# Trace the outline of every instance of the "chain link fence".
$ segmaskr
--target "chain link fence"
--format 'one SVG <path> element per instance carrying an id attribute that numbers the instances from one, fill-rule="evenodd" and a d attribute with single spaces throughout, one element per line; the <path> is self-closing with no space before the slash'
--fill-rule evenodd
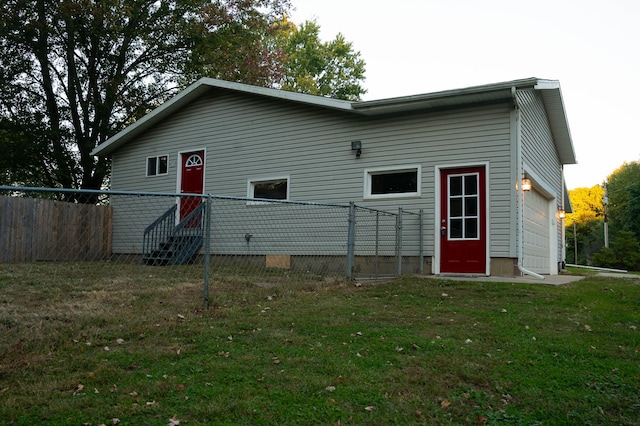
<path id="1" fill-rule="evenodd" d="M 115 277 L 122 273 L 181 279 L 185 277 L 202 281 L 206 305 L 209 290 L 222 281 L 268 286 L 292 282 L 321 282 L 347 280 L 379 280 L 398 276 L 404 273 L 424 273 L 422 212 L 382 211 L 355 205 L 292 202 L 207 195 L 105 191 L 90 191 L 10 187 L 0 187 L 0 265 L 36 265 L 47 262 L 51 272 L 68 274 L 74 270 L 83 279 Z"/>

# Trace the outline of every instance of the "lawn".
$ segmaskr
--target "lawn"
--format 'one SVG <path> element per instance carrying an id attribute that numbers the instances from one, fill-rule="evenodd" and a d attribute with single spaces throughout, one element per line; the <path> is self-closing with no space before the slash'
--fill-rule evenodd
<path id="1" fill-rule="evenodd" d="M 154 267 L 111 265 L 90 276 L 90 265 L 0 265 L 0 422 L 7 424 L 140 425 L 257 424 L 554 424 L 636 425 L 640 417 L 640 279 L 614 279 L 595 276 L 564 286 L 449 281 L 430 278 L 407 277 L 389 282 L 356 284 L 323 280 L 265 285 L 248 277 L 225 278 L 218 273 L 210 284 L 210 308 L 203 309 L 201 272 L 191 267 Z"/>

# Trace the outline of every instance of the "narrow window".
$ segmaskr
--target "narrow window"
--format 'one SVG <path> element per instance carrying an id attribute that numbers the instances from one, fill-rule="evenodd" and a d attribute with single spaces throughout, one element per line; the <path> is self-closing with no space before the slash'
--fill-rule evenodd
<path id="1" fill-rule="evenodd" d="M 393 168 L 373 169 L 365 170 L 365 198 L 387 198 L 413 196 L 420 196 L 420 178 L 421 180 L 420 166 L 405 168 Z"/>
<path id="2" fill-rule="evenodd" d="M 146 171 L 148 176 L 164 175 L 168 173 L 168 156 L 162 155 L 163 156 L 147 157 L 147 167 Z"/>
<path id="3" fill-rule="evenodd" d="M 287 177 L 280 178 L 253 180 L 249 180 L 248 191 L 248 198 L 253 198 L 273 200 L 289 200 L 289 178 Z"/>

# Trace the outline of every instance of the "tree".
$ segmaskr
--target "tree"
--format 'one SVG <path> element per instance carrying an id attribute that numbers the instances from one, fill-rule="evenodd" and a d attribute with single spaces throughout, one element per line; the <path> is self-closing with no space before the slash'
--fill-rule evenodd
<path id="1" fill-rule="evenodd" d="M 275 26 L 276 32 L 273 39 L 275 46 L 282 49 L 284 56 L 282 66 L 282 78 L 279 83 L 279 87 L 285 90 L 349 100 L 358 100 L 366 91 L 361 84 L 365 78 L 365 62 L 361 58 L 359 52 L 354 52 L 352 43 L 346 41 L 343 35 L 339 33 L 333 41 L 323 42 L 319 38 L 320 27 L 316 22 L 308 21 L 298 27 L 284 19 Z"/>
<path id="2" fill-rule="evenodd" d="M 612 242 L 610 248 L 603 248 L 592 256 L 592 262 L 594 266 L 597 266 L 622 269 L 640 270 L 640 243 L 635 237 L 633 233 L 629 231 L 622 230 L 617 232 L 616 237 Z"/>
<path id="3" fill-rule="evenodd" d="M 594 185 L 593 187 L 587 188 L 585 187 L 569 190 L 569 194 L 573 212 L 566 215 L 565 222 L 566 227 L 572 226 L 574 222 L 577 224 L 585 224 L 594 220 L 601 220 L 604 216 L 603 198 L 604 194 L 604 188 L 600 185 Z"/>
<path id="4" fill-rule="evenodd" d="M 625 163 L 614 171 L 607 179 L 608 207 L 608 216 L 614 237 L 616 231 L 630 231 L 640 242 L 640 162 Z"/>
<path id="5" fill-rule="evenodd" d="M 90 156 L 93 148 L 159 104 L 204 69 L 213 74 L 238 81 L 245 78 L 249 82 L 261 81 L 261 75 L 272 72 L 257 56 L 247 63 L 240 48 L 231 55 L 227 52 L 267 31 L 271 25 L 288 7 L 288 0 L 187 0 L 169 1 L 147 0 L 5 0 L 0 6 L 0 132 L 0 148 L 9 150 L 13 168 L 4 164 L 0 178 L 6 183 L 34 184 L 59 187 L 99 189 L 104 183 L 109 171 L 108 159 Z M 220 56 L 213 55 L 211 60 L 200 56 L 214 44 L 219 45 Z M 264 82 L 272 80 L 274 76 L 266 76 Z M 251 51 L 255 44 L 244 46 Z"/>
<path id="6" fill-rule="evenodd" d="M 603 187 L 598 185 L 588 188 L 585 187 L 569 190 L 569 194 L 573 211 L 565 216 L 565 223 L 567 239 L 567 259 L 569 263 L 584 264 L 589 262 L 591 255 L 601 249 L 604 243 L 603 234 L 603 220 L 604 216 L 603 197 L 604 192 Z M 576 251 L 576 244 L 578 248 Z"/>

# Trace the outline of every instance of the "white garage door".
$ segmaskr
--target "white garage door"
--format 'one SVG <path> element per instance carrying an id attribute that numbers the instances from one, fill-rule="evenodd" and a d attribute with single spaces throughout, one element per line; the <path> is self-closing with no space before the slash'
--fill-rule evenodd
<path id="1" fill-rule="evenodd" d="M 537 273 L 544 274 L 550 274 L 550 256 L 551 252 L 550 243 L 550 229 L 549 206 L 549 200 L 538 191 L 532 190 L 525 193 L 524 200 L 525 207 L 524 210 L 524 242 L 523 265 L 525 268 Z"/>

